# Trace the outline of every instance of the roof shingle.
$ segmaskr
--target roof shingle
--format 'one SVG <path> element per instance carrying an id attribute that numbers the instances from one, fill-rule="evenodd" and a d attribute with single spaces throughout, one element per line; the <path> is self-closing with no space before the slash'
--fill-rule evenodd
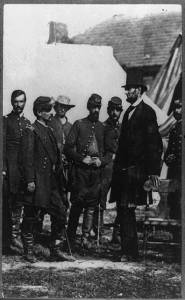
<path id="1" fill-rule="evenodd" d="M 162 65 L 166 60 L 173 44 L 179 33 L 182 32 L 182 18 L 180 13 L 170 13 L 166 15 L 152 15 L 141 18 L 126 18 L 122 15 L 116 16 L 86 31 L 82 34 L 72 37 L 73 43 L 81 44 L 104 45 L 111 46 L 113 47 L 114 55 L 120 64 L 129 67 L 149 66 L 156 65 Z"/>

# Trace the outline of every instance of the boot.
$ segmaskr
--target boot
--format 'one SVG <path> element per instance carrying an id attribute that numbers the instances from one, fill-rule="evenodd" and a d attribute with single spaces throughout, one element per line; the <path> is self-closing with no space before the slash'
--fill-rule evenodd
<path id="1" fill-rule="evenodd" d="M 31 263 L 35 263 L 37 260 L 35 256 L 34 257 L 33 244 L 33 234 L 31 233 L 23 233 L 22 235 L 23 239 L 24 249 L 24 256 L 25 260 L 26 260 Z"/>
<path id="2" fill-rule="evenodd" d="M 11 229 L 11 238 L 10 249 L 19 254 L 23 253 L 23 246 L 21 238 L 20 226 L 21 222 L 21 216 L 22 208 L 20 207 L 18 207 L 12 212 L 11 219 L 12 224 Z"/>
<path id="3" fill-rule="evenodd" d="M 117 215 L 115 220 L 114 225 L 112 237 L 111 243 L 120 245 L 121 243 L 120 231 L 120 227 L 118 215 Z"/>
<path id="4" fill-rule="evenodd" d="M 89 240 L 90 234 L 92 228 L 93 222 L 94 209 L 90 208 L 86 208 L 88 209 L 85 209 L 83 219 L 82 232 L 82 236 L 81 243 L 83 248 L 88 250 L 89 249 L 91 248 L 91 244 Z"/>
<path id="5" fill-rule="evenodd" d="M 88 238 L 89 238 L 89 235 L 85 236 L 84 234 L 81 239 L 81 244 L 82 248 L 86 250 L 90 250 L 92 246 L 92 245 Z"/>
<path id="6" fill-rule="evenodd" d="M 64 253 L 63 247 L 64 249 L 63 245 L 63 241 L 56 240 L 52 242 L 51 247 L 51 256 L 54 260 L 59 261 L 68 261 L 72 262 L 76 260 L 75 259 L 72 255 L 68 255 L 65 251 Z"/>

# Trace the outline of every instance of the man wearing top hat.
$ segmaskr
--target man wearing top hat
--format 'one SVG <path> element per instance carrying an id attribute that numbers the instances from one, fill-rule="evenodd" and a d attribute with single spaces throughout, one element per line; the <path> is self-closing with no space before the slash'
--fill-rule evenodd
<path id="1" fill-rule="evenodd" d="M 118 148 L 114 162 L 114 167 L 112 181 L 111 200 L 117 202 L 118 218 L 119 218 L 121 239 L 122 254 L 121 261 L 137 260 L 139 255 L 138 250 L 138 244 L 136 223 L 135 208 L 139 205 L 146 205 L 147 195 L 143 188 L 145 181 L 149 178 L 152 180 L 153 186 L 157 188 L 159 184 L 159 178 L 161 165 L 162 145 L 162 140 L 158 130 L 158 126 L 155 111 L 143 101 L 142 96 L 147 89 L 142 81 L 132 81 L 133 77 L 128 76 L 126 85 L 124 86 L 127 99 L 126 99 L 130 104 L 124 115 L 121 127 Z"/>
<path id="2" fill-rule="evenodd" d="M 3 117 L 3 239 L 6 239 L 10 232 L 10 234 L 8 243 L 11 249 L 17 253 L 20 253 L 23 249 L 23 247 L 20 236 L 20 231 L 21 217 L 23 196 L 22 191 L 22 181 L 21 174 L 19 168 L 18 157 L 21 139 L 22 139 L 23 130 L 30 125 L 30 121 L 24 117 L 23 111 L 26 103 L 26 95 L 24 91 L 20 90 L 13 90 L 11 97 L 11 102 L 13 109 L 9 114 Z"/>
<path id="3" fill-rule="evenodd" d="M 81 212 L 84 211 L 82 230 L 82 246 L 86 248 L 90 247 L 89 239 L 91 228 L 92 230 L 93 214 L 96 206 L 97 206 L 100 194 L 101 176 L 102 167 L 106 164 L 109 158 L 103 155 L 106 151 L 104 142 L 105 131 L 105 127 L 99 120 L 99 114 L 101 106 L 101 96 L 97 94 L 92 94 L 88 100 L 87 107 L 89 114 L 86 118 L 78 120 L 74 123 L 68 136 L 66 142 L 64 149 L 68 158 L 73 160 L 74 164 L 74 179 L 71 185 L 71 201 L 72 205 L 70 211 L 67 231 L 70 242 L 74 245 L 76 236 L 76 232 Z"/>
<path id="4" fill-rule="evenodd" d="M 122 110 L 122 100 L 118 97 L 114 96 L 109 100 L 107 110 L 108 116 L 107 120 L 102 123 L 105 127 L 105 141 L 107 146 L 107 150 L 109 151 L 111 158 L 110 162 L 108 163 L 102 171 L 102 178 L 101 189 L 100 202 L 94 213 L 93 229 L 97 237 L 98 230 L 98 226 L 99 226 L 99 230 L 100 238 L 102 237 L 103 221 L 103 216 L 105 208 L 106 210 L 106 205 L 107 197 L 110 187 L 112 177 L 113 163 L 117 149 L 120 131 L 120 125 L 119 120 Z"/>
<path id="5" fill-rule="evenodd" d="M 25 184 L 24 207 L 24 213 L 22 225 L 22 234 L 26 261 L 34 262 L 35 258 L 33 250 L 34 240 L 34 234 L 35 224 L 37 224 L 40 217 L 45 213 L 50 214 L 51 220 L 51 257 L 58 260 L 74 260 L 62 251 L 63 243 L 65 239 L 66 209 L 65 204 L 62 197 L 64 193 L 60 192 L 62 188 L 60 179 L 62 175 L 60 160 L 60 155 L 56 140 L 52 130 L 48 125 L 52 109 L 51 98 L 43 96 L 40 96 L 34 101 L 33 108 L 34 115 L 36 116 L 36 121 L 28 128 L 24 132 L 22 139 L 20 157 L 20 165 Z"/>

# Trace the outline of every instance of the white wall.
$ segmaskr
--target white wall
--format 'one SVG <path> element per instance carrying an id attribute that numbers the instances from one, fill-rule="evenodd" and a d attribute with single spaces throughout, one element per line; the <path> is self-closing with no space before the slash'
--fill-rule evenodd
<path id="1" fill-rule="evenodd" d="M 93 93 L 97 93 L 101 95 L 103 99 L 102 101 L 103 105 L 101 110 L 100 119 L 103 120 L 107 117 L 106 110 L 108 100 L 113 96 L 118 96 L 125 100 L 124 91 L 120 86 L 125 83 L 126 78 L 126 74 L 114 57 L 112 48 L 103 46 L 77 45 L 62 44 L 42 45 L 38 44 L 38 47 L 28 48 L 26 46 L 15 52 L 13 48 L 7 46 L 7 51 L 4 56 L 3 82 L 4 86 L 3 95 L 3 110 L 4 114 L 8 113 L 11 109 L 10 100 L 10 95 L 14 89 L 21 89 L 26 92 L 28 100 L 25 109 L 25 115 L 33 121 L 32 105 L 37 96 L 43 95 L 56 97 L 61 94 L 67 95 L 71 98 L 71 102 L 77 106 L 68 112 L 69 118 L 72 122 L 77 119 L 87 115 L 86 105 L 88 97 Z"/>

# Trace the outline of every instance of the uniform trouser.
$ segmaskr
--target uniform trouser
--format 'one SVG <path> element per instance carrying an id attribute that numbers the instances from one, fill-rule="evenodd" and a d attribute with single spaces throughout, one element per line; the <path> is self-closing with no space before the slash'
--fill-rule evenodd
<path id="1" fill-rule="evenodd" d="M 71 207 L 69 217 L 67 231 L 68 237 L 71 242 L 74 242 L 76 235 L 77 228 L 79 223 L 79 219 L 82 212 L 83 212 L 83 217 L 82 232 L 83 236 L 89 236 L 92 226 L 93 221 L 94 207 L 88 207 L 84 208 L 82 204 L 77 203 L 73 203 Z"/>
<path id="2" fill-rule="evenodd" d="M 103 170 L 105 171 L 102 174 L 102 179 L 100 197 L 99 204 L 95 209 L 93 221 L 93 229 L 96 235 L 97 235 L 98 231 L 98 227 L 99 229 L 100 237 L 102 234 L 104 222 L 104 212 L 106 208 L 106 206 L 107 196 L 111 185 L 112 171 L 112 164 L 111 164 Z"/>
<path id="3" fill-rule="evenodd" d="M 137 230 L 136 223 L 135 208 L 132 208 L 118 207 L 118 216 L 120 224 L 121 245 L 122 250 L 122 254 L 128 255 L 134 257 L 135 259 L 138 255 L 138 245 Z"/>
<path id="4" fill-rule="evenodd" d="M 96 207 L 96 208 L 94 212 L 93 219 L 93 229 L 96 236 L 98 235 L 98 231 L 99 231 L 99 235 L 102 236 L 103 232 L 104 218 L 104 209 L 100 206 Z"/>
<path id="5" fill-rule="evenodd" d="M 93 224 L 93 215 L 99 199 L 100 193 L 100 178 L 101 170 L 93 167 L 85 166 L 80 166 L 75 169 L 76 176 L 75 174 L 75 183 L 73 187 L 71 195 L 71 199 L 72 205 L 70 211 L 68 223 L 68 228 L 67 232 L 70 240 L 74 240 L 75 238 L 80 215 L 83 210 L 83 214 L 82 237 L 88 237 L 92 228 Z"/>
<path id="6" fill-rule="evenodd" d="M 42 208 L 41 208 L 25 205 L 24 208 L 24 213 L 22 225 L 22 233 L 24 245 L 24 247 L 26 251 L 30 249 L 32 249 L 34 242 L 34 237 L 35 225 L 37 225 L 40 220 L 40 215 L 42 219 L 42 217 L 46 211 Z M 65 235 L 65 224 L 63 221 L 59 221 L 55 216 L 51 216 L 51 240 L 53 244 L 56 240 L 64 241 Z"/>
<path id="7" fill-rule="evenodd" d="M 112 238 L 112 240 L 116 242 L 119 241 L 120 237 L 120 224 L 119 217 L 118 213 L 117 213 L 114 223 L 113 233 Z"/>
<path id="8" fill-rule="evenodd" d="M 10 216 L 10 228 L 11 226 L 10 233 L 10 239 L 13 240 L 19 237 L 20 237 L 21 231 L 21 224 L 22 210 L 22 206 L 21 199 L 22 195 L 10 193 L 9 195 L 8 204 Z"/>

